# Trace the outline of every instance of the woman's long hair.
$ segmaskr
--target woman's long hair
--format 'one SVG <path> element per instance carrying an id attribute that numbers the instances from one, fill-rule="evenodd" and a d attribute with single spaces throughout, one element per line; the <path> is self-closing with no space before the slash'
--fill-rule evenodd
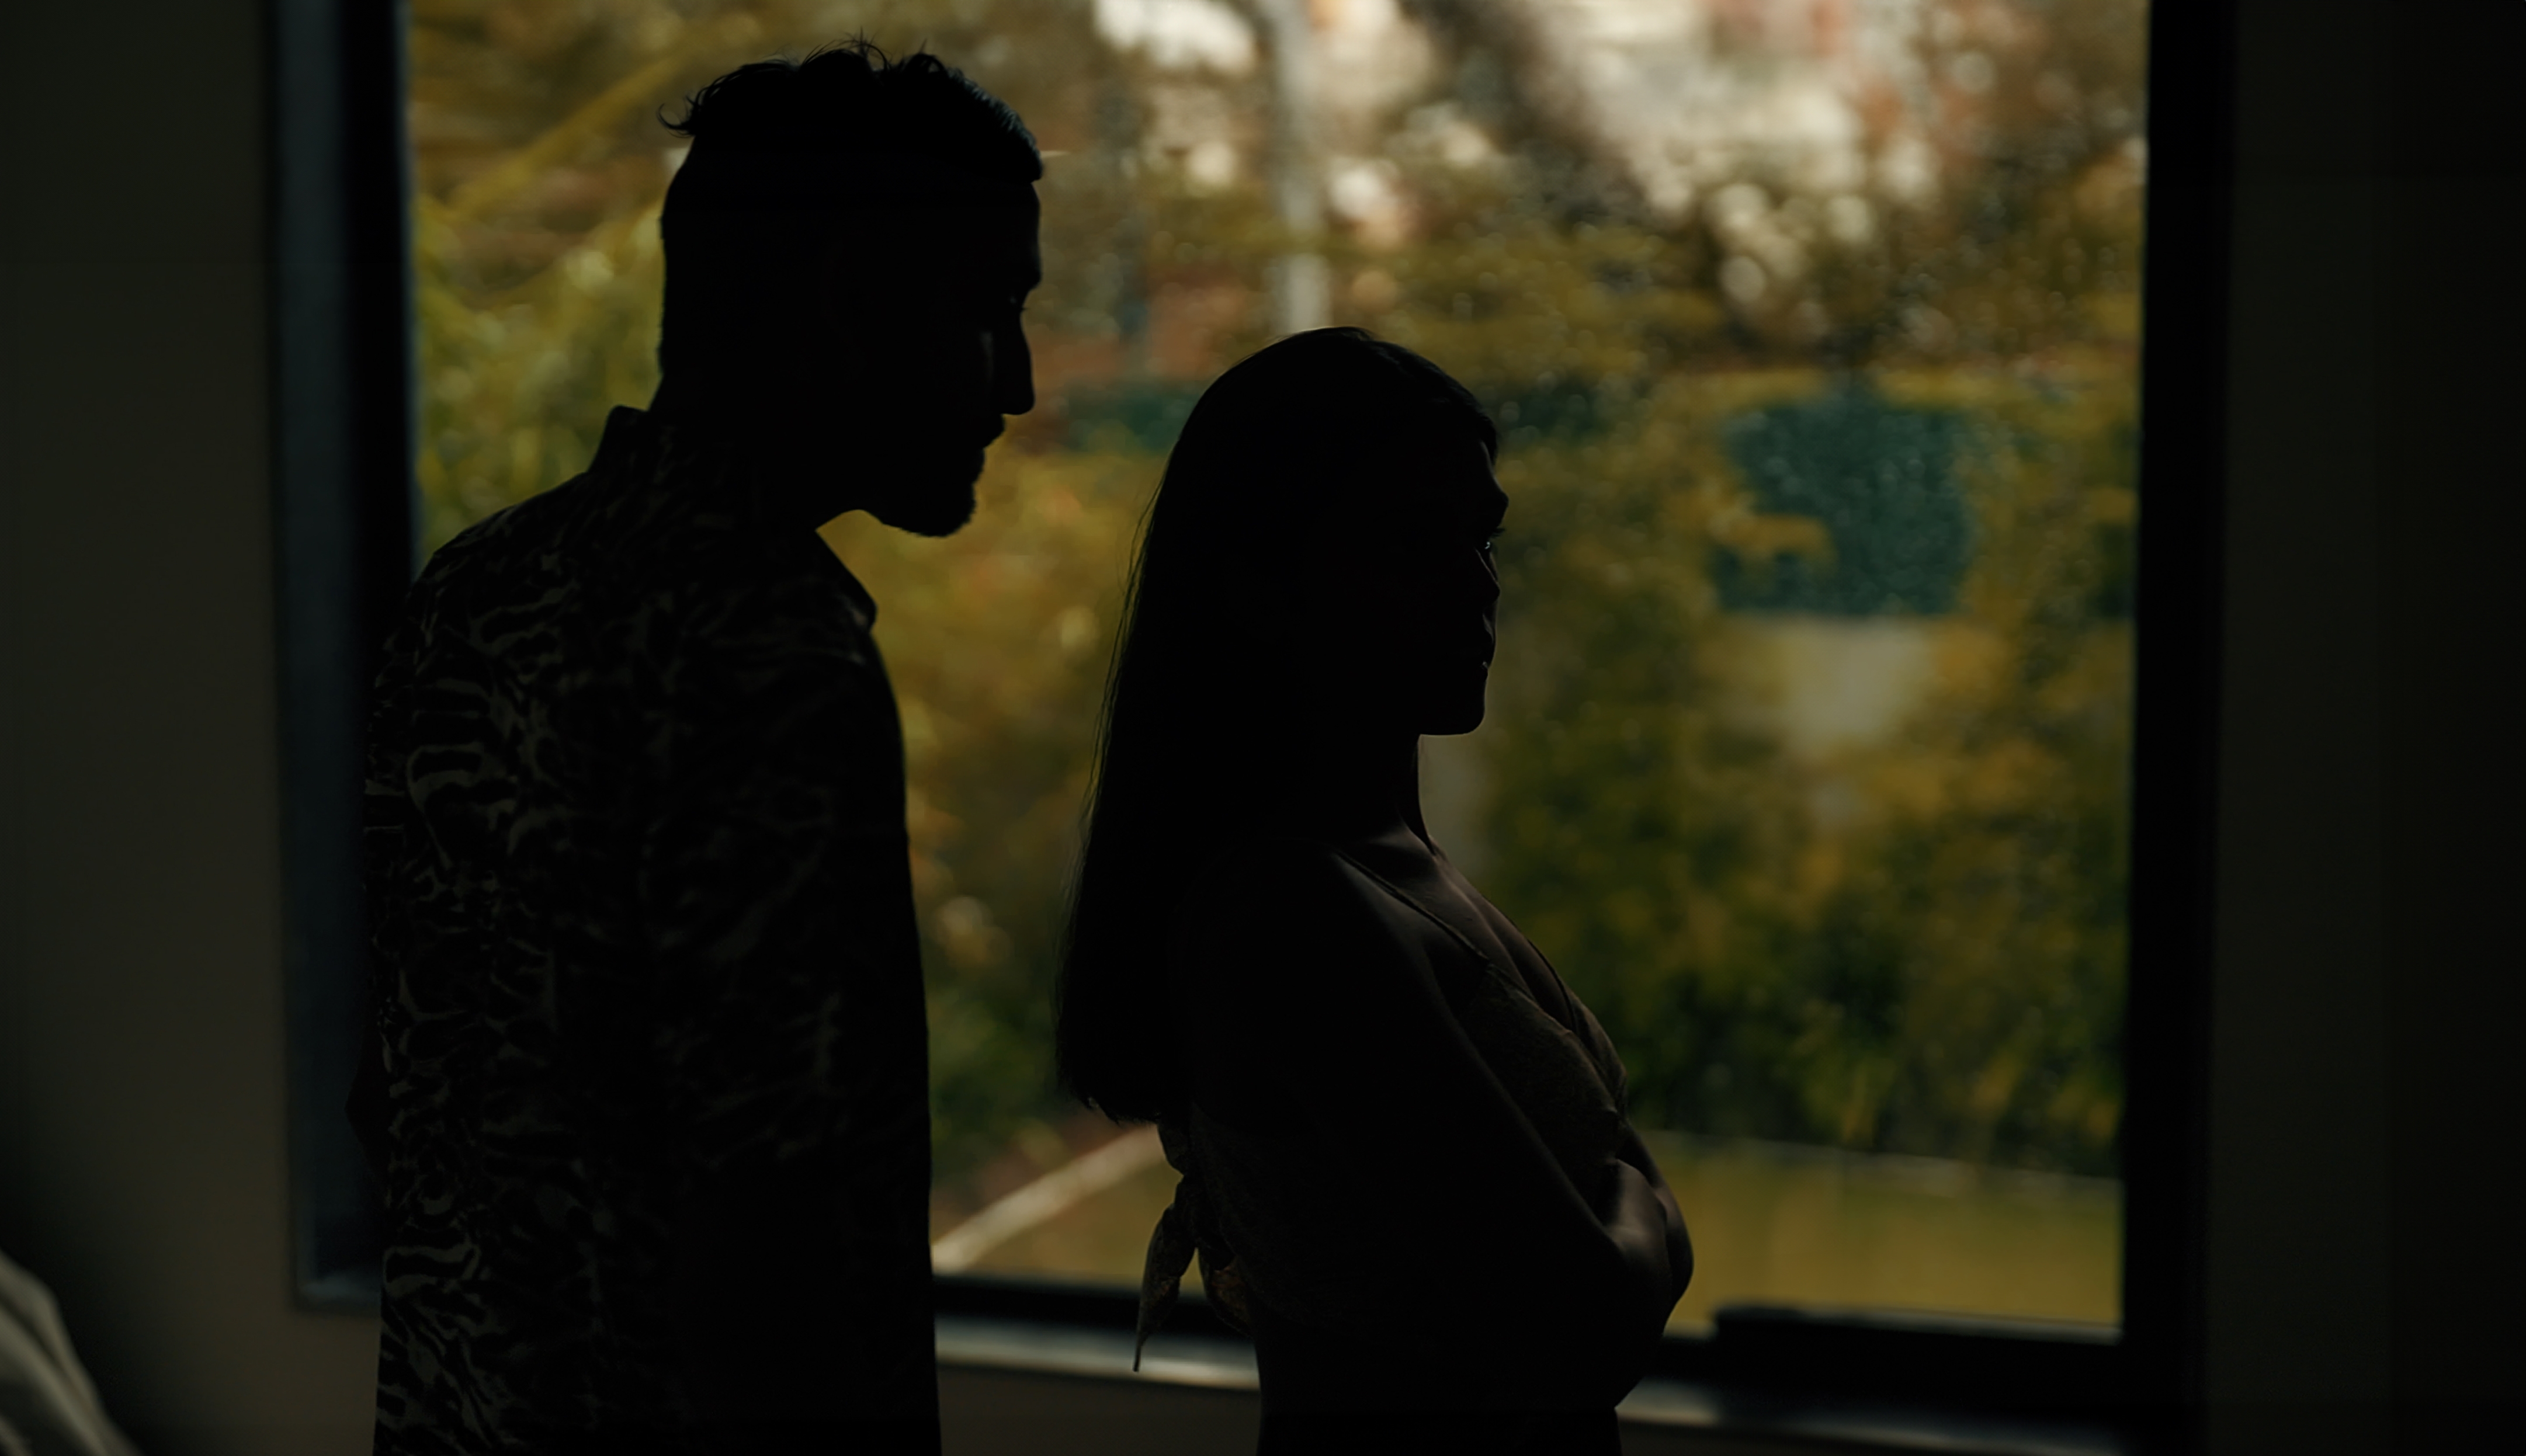
<path id="1" fill-rule="evenodd" d="M 1181 898 L 1213 854 L 1230 846 L 1282 790 L 1287 725 L 1262 672 L 1230 625 L 1233 599 L 1292 585 L 1267 577 L 1263 566 L 1298 522 L 1340 526 L 1380 484 L 1371 461 L 1401 435 L 1451 431 L 1497 447 L 1493 426 L 1470 393 L 1427 359 L 1353 327 L 1292 334 L 1235 365 L 1203 394 L 1183 428 L 1145 521 L 1107 689 L 1094 786 L 1058 977 L 1056 1047 L 1063 1082 L 1075 1095 L 1120 1121 L 1153 1121 L 1183 1105 L 1165 976 L 1168 943 Z"/>

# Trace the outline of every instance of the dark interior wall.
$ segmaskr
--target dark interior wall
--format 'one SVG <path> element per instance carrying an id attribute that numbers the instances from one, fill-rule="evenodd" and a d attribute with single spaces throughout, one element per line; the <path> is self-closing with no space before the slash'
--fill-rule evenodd
<path id="1" fill-rule="evenodd" d="M 2205 1374 L 2214 1450 L 2317 1452 L 2511 1451 L 2526 1423 L 2519 1200 L 2526 1148 L 2526 1076 L 2515 1046 L 2526 1013 L 2526 961 L 2513 930 L 2526 870 L 2520 835 L 2526 597 L 2516 564 L 2526 478 L 2516 439 L 2526 321 L 2514 66 L 2526 47 L 2526 8 L 2489 0 L 2399 7 L 2349 0 L 2249 0 L 2240 7 L 2229 387 L 2218 906 L 2211 1037 Z"/>
<path id="2" fill-rule="evenodd" d="M 2382 886 L 2391 1144 L 2379 1176 L 2389 1189 L 2394 1451 L 2516 1451 L 2526 1443 L 2526 125 L 2518 118 L 2518 68 L 2526 53 L 2526 5 L 2474 0 L 2462 5 L 2394 6 L 2381 40 L 2390 64 L 2379 146 L 2387 173 L 2378 194 L 2377 402 L 2382 718 Z"/>
<path id="3" fill-rule="evenodd" d="M 2377 393 L 2378 69 L 2373 62 L 2383 8 L 2348 0 L 2288 6 L 2255 1 L 2240 6 L 2232 271 L 2216 925 L 2212 999 L 2205 1379 L 2216 1450 L 2384 1451 L 2392 1267 L 2383 1169 L 2389 1140 L 2385 1025 L 2382 720 Z"/>
<path id="4" fill-rule="evenodd" d="M 2502 0 L 2397 8 L 2336 0 L 2253 0 L 2241 6 L 2240 174 L 2235 225 L 2221 807 L 2203 1376 L 2222 1451 L 2499 1450 L 2476 1437 L 2512 1431 L 2525 1287 L 2513 1184 L 2526 1119 L 2526 975 L 2506 925 L 2521 897 L 2519 455 L 2519 307 L 2513 64 L 2521 6 Z M 0 251 L 0 1245 L 53 1283 L 112 1407 L 161 1453 L 363 1450 L 374 1324 L 294 1311 L 287 1286 L 269 498 L 261 6 L 254 0 L 138 0 L 0 8 L 0 61 L 18 126 Z M 1138 1430 L 1175 1396 L 1127 1388 L 1062 1395 Z M 1026 1449 L 1025 1426 L 950 1415 L 978 1449 Z M 988 1381 L 952 1381 L 951 1400 L 1016 1401 Z"/>
<path id="5" fill-rule="evenodd" d="M 0 1246 L 50 1282 L 114 1412 L 156 1453 L 364 1450 L 374 1324 L 295 1312 L 288 1281 L 271 577 L 262 6 L 255 0 L 133 0 L 110 5 L 30 3 L 0 7 L 0 58 L 15 118 L 0 258 Z"/>

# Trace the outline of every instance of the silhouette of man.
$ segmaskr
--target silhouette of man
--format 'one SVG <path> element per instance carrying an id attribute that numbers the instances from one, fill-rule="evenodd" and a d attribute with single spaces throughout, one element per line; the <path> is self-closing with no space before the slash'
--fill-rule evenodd
<path id="1" fill-rule="evenodd" d="M 929 1164 L 925 1023 L 906 843 L 900 726 L 871 629 L 875 605 L 815 530 L 852 508 L 922 534 L 949 534 L 970 517 L 985 446 L 1034 401 L 1020 308 L 1037 279 L 1035 142 L 1010 110 L 927 54 L 897 62 L 859 43 L 738 70 L 702 89 L 677 129 L 692 139 L 663 210 L 667 272 L 660 390 L 649 411 L 615 410 L 586 474 L 475 526 L 438 552 L 414 588 L 379 678 L 369 745 L 368 835 L 379 1033 L 353 1111 L 385 1183 L 387 1223 L 377 1450 L 385 1453 L 936 1451 L 937 1422 L 927 1230 Z"/>

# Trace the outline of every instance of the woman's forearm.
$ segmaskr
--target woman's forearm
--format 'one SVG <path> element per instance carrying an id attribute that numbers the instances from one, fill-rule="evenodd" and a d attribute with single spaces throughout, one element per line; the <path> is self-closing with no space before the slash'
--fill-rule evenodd
<path id="1" fill-rule="evenodd" d="M 1637 1129 L 1626 1128 L 1626 1139 L 1617 1156 L 1625 1163 L 1641 1172 L 1656 1195 L 1664 1225 L 1673 1298 L 1679 1299 L 1689 1286 L 1694 1268 L 1694 1258 L 1689 1231 L 1679 1204 Z"/>
<path id="2" fill-rule="evenodd" d="M 1675 1263 L 1682 1225 L 1671 1196 L 1627 1162 L 1617 1160 L 1609 1165 L 1610 1204 L 1603 1212 L 1606 1231 L 1623 1259 L 1631 1297 L 1625 1303 L 1641 1323 L 1653 1330 L 1662 1328 L 1691 1274 L 1689 1243 L 1683 1246 L 1684 1264 L 1680 1270 Z"/>

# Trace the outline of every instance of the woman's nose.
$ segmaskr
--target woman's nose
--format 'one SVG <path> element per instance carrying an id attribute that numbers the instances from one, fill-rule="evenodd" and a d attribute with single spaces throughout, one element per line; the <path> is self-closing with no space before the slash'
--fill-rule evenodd
<path id="1" fill-rule="evenodd" d="M 992 358 L 992 407 L 1001 415 L 1025 415 L 1035 407 L 1036 395 L 1033 381 L 1031 348 L 1022 324 L 1013 324 L 994 332 Z"/>

